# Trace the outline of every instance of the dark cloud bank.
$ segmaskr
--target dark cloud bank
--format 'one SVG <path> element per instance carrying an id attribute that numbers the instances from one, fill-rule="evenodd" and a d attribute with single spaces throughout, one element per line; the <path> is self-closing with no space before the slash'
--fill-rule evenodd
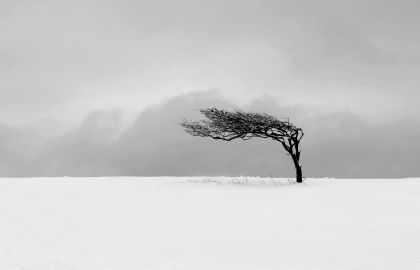
<path id="1" fill-rule="evenodd" d="M 294 175 L 293 165 L 280 144 L 273 141 L 258 139 L 247 141 L 222 142 L 203 138 L 192 137 L 184 132 L 178 124 L 182 117 L 196 119 L 200 117 L 199 108 L 216 106 L 220 108 L 231 109 L 236 105 L 215 90 L 181 95 L 170 99 L 164 103 L 150 107 L 141 113 L 128 128 L 123 126 L 119 112 L 93 112 L 76 128 L 63 134 L 46 136 L 39 128 L 19 128 L 0 126 L 0 177 L 58 176 L 156 176 L 237 175 L 285 177 Z M 420 151 L 418 140 L 420 136 L 420 123 L 416 120 L 377 124 L 368 124 L 356 115 L 348 111 L 326 113 L 312 107 L 279 105 L 267 96 L 256 99 L 242 109 L 265 112 L 281 117 L 289 117 L 306 132 L 302 142 L 302 162 L 305 176 L 311 177 L 367 178 L 386 177 L 411 177 L 420 175 L 420 168 L 417 163 Z"/>

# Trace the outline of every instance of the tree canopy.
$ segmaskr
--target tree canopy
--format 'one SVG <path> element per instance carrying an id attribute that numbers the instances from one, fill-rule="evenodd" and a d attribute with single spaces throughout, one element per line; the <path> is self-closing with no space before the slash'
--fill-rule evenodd
<path id="1" fill-rule="evenodd" d="M 230 111 L 222 110 L 215 108 L 200 109 L 200 111 L 206 118 L 205 120 L 191 121 L 184 119 L 180 124 L 185 130 L 185 131 L 193 136 L 208 137 L 218 140 L 229 141 L 236 139 L 248 140 L 252 138 L 270 138 L 281 143 L 286 151 L 291 155 L 296 169 L 296 176 L 297 182 L 302 182 L 302 171 L 299 163 L 300 159 L 300 153 L 299 144 L 304 134 L 302 130 L 291 123 L 288 118 L 284 121 L 280 120 L 273 116 L 263 113 L 247 112 L 237 109 Z"/>

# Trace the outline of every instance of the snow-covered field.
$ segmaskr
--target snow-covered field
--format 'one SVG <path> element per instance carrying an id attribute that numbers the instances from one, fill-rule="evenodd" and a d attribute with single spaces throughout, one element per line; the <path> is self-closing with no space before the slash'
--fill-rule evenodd
<path id="1" fill-rule="evenodd" d="M 254 269 L 262 270 L 267 269 L 420 269 L 420 179 L 370 180 L 352 180 L 310 179 L 302 185 L 290 184 L 285 180 L 249 178 L 35 178 L 31 179 L 0 179 L 0 269 L 59 270 L 63 269 L 104 270 L 182 269 L 186 270 L 219 269 L 239 270 Z"/>

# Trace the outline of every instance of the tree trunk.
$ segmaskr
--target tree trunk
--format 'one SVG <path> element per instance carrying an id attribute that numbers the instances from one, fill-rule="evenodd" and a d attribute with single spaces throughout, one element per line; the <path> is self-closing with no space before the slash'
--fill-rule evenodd
<path id="1" fill-rule="evenodd" d="M 296 179 L 297 183 L 302 183 L 303 181 L 302 169 L 299 163 L 299 161 L 296 157 L 292 156 L 296 172 Z"/>
<path id="2" fill-rule="evenodd" d="M 284 148 L 292 158 L 295 167 L 296 173 L 296 181 L 297 183 L 301 183 L 303 182 L 303 178 L 302 169 L 299 162 L 300 158 L 299 141 L 298 139 L 294 138 L 290 139 L 288 139 L 288 143 L 284 141 L 281 141 L 282 144 Z"/>

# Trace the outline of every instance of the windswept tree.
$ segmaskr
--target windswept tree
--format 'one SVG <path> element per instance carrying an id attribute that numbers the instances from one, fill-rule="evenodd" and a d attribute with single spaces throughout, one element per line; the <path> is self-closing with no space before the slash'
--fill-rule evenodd
<path id="1" fill-rule="evenodd" d="M 183 120 L 180 124 L 185 130 L 185 131 L 193 136 L 208 137 L 218 140 L 229 141 L 236 139 L 248 140 L 252 138 L 270 138 L 281 143 L 288 154 L 292 158 L 296 172 L 296 182 L 302 183 L 302 169 L 300 163 L 300 156 L 301 152 L 299 148 L 299 144 L 304 134 L 301 128 L 299 128 L 288 121 L 282 121 L 273 116 L 263 113 L 245 112 L 238 109 L 231 111 L 220 110 L 216 108 L 200 109 L 200 111 L 207 119 L 205 120 L 193 121 Z"/>

